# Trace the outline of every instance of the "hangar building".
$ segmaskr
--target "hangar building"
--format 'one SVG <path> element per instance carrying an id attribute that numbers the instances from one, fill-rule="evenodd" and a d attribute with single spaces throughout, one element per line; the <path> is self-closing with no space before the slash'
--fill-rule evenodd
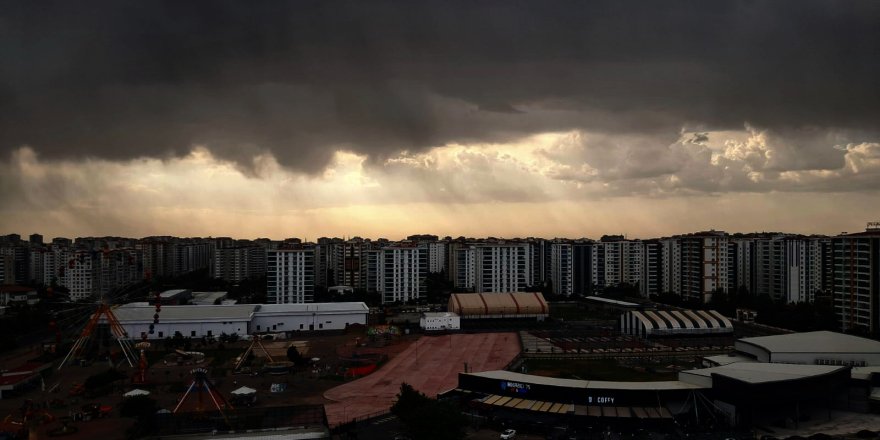
<path id="1" fill-rule="evenodd" d="M 540 292 L 505 292 L 501 293 L 455 293 L 450 296 L 447 310 L 458 315 L 463 319 L 508 318 L 535 318 L 540 321 L 549 316 L 549 305 Z"/>
<path id="2" fill-rule="evenodd" d="M 633 310 L 622 314 L 619 320 L 621 333 L 644 338 L 655 336 L 713 335 L 729 335 L 733 333 L 733 325 L 730 320 L 714 310 Z"/>

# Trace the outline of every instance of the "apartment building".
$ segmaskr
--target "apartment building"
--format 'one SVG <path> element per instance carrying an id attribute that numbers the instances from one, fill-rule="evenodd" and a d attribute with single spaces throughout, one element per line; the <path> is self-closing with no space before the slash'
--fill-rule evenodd
<path id="1" fill-rule="evenodd" d="M 525 291 L 533 279 L 532 268 L 532 259 L 530 253 L 530 246 L 523 242 L 499 242 L 475 245 L 472 249 L 474 254 L 474 291 L 478 293 L 483 292 L 510 292 Z"/>
<path id="2" fill-rule="evenodd" d="M 425 296 L 426 288 L 425 281 L 428 271 L 428 247 L 410 242 L 405 242 L 382 248 L 380 252 L 378 285 L 381 289 L 383 303 L 389 303 L 398 302 L 403 303 L 417 300 Z"/>
<path id="3" fill-rule="evenodd" d="M 621 236 L 605 236 L 598 242 L 594 243 L 592 247 L 591 264 L 593 279 L 597 291 L 607 287 L 625 285 L 639 287 L 642 282 L 644 267 L 644 244 L 639 240 L 627 240 Z"/>
<path id="4" fill-rule="evenodd" d="M 245 279 L 258 277 L 266 274 L 266 248 L 247 241 L 241 241 L 232 243 L 222 242 L 217 243 L 214 253 L 212 269 L 214 277 L 233 283 L 238 283 Z"/>
<path id="5" fill-rule="evenodd" d="M 859 330 L 874 335 L 880 334 L 880 324 L 877 319 L 880 314 L 880 222 L 871 222 L 864 232 L 837 236 L 832 239 L 833 265 L 833 304 L 843 331 Z"/>
<path id="6" fill-rule="evenodd" d="M 315 250 L 313 246 L 301 246 L 296 248 L 282 249 L 270 249 L 266 251 L 267 273 L 267 302 L 276 304 L 291 303 L 305 303 L 314 301 L 315 281 Z"/>
<path id="7" fill-rule="evenodd" d="M 564 242 L 554 242 L 550 245 L 551 253 L 551 277 L 553 293 L 557 295 L 570 296 L 574 293 L 574 248 L 573 244 Z"/>

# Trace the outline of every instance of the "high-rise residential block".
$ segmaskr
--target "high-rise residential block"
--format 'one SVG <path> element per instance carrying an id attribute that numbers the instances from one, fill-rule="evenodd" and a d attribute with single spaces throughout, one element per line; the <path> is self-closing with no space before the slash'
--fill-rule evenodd
<path id="1" fill-rule="evenodd" d="M 267 303 L 305 303 L 314 301 L 315 279 L 315 249 L 310 245 L 297 248 L 289 249 L 270 249 L 266 251 L 267 273 Z"/>
<path id="2" fill-rule="evenodd" d="M 880 334 L 880 272 L 880 223 L 870 223 L 864 232 L 837 236 L 832 239 L 833 253 L 833 304 L 843 331 L 859 331 L 874 335 Z"/>
<path id="3" fill-rule="evenodd" d="M 410 242 L 385 247 L 381 249 L 379 263 L 379 275 L 378 284 L 381 289 L 383 303 L 389 303 L 398 302 L 402 303 L 419 300 L 425 296 L 426 288 L 425 281 L 428 271 L 428 247 Z"/>

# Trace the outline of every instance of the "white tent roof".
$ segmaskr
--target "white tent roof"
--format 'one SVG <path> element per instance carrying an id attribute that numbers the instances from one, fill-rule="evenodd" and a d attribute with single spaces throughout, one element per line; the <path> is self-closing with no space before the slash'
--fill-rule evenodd
<path id="1" fill-rule="evenodd" d="M 149 395 L 150 393 L 149 391 L 141 389 L 135 389 L 123 394 L 124 397 L 143 396 Z"/>
<path id="2" fill-rule="evenodd" d="M 250 388 L 246 386 L 243 386 L 231 392 L 232 395 L 247 395 L 256 393 L 257 390 Z"/>

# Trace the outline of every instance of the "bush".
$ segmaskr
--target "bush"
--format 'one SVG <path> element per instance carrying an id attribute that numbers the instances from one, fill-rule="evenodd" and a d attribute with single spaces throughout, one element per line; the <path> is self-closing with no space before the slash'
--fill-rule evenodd
<path id="1" fill-rule="evenodd" d="M 305 365 L 306 360 L 299 352 L 296 346 L 291 345 L 288 349 L 286 354 L 289 361 L 293 363 L 297 366 Z"/>

